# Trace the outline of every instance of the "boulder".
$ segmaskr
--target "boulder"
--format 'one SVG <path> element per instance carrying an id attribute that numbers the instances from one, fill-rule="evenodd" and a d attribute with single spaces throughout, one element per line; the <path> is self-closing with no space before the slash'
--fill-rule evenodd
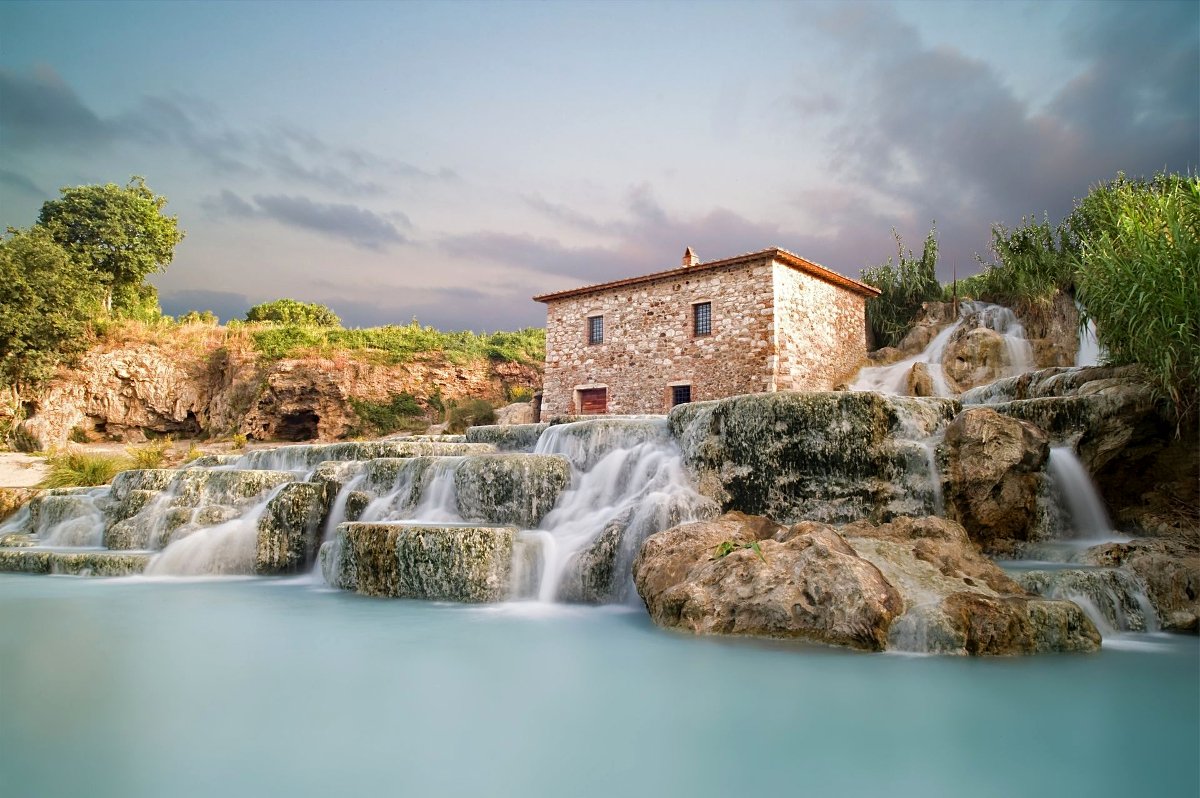
<path id="1" fill-rule="evenodd" d="M 728 634 L 802 639 L 868 650 L 884 649 L 890 623 L 903 609 L 902 599 L 877 568 L 861 558 L 831 527 L 806 521 L 787 530 L 764 518 L 732 512 L 714 520 L 684 524 L 647 538 L 633 566 L 635 585 L 656 624 L 700 634 Z"/>
<path id="2" fill-rule="evenodd" d="M 937 395 L 933 380 L 926 363 L 913 363 L 906 386 L 906 393 L 911 396 L 918 397 L 931 397 Z"/>
<path id="3" fill-rule="evenodd" d="M 960 391 L 992 382 L 1008 373 L 1011 366 L 1007 353 L 1004 336 L 994 330 L 984 327 L 970 327 L 964 326 L 955 333 L 947 344 L 942 361 L 944 373 Z"/>
<path id="4" fill-rule="evenodd" d="M 947 427 L 943 447 L 945 462 L 943 485 L 947 512 L 967 529 L 972 538 L 990 552 L 1011 552 L 1014 541 L 1025 541 L 1035 536 L 1039 521 L 1039 495 L 1045 487 L 1044 469 L 1049 453 L 1047 436 L 1033 424 L 1004 416 L 984 406 L 964 409 Z"/>
<path id="5" fill-rule="evenodd" d="M 515 402 L 496 409 L 495 414 L 495 423 L 500 426 L 533 424 L 535 420 L 534 406 L 529 402 Z"/>
<path id="6" fill-rule="evenodd" d="M 1068 601 L 1052 601 L 1029 596 L 1022 587 L 983 555 L 959 523 L 938 517 L 898 518 L 890 523 L 877 526 L 863 521 L 842 528 L 841 533 L 859 555 L 874 564 L 903 597 L 904 610 L 889 627 L 888 648 L 902 651 L 962 655 L 1005 655 L 1065 651 L 1090 651 L 1099 647 L 1100 635 L 1080 607 Z M 984 620 L 971 616 L 976 607 Z"/>
<path id="7" fill-rule="evenodd" d="M 552 455 L 500 454 L 464 458 L 455 471 L 454 478 L 457 503 L 460 515 L 467 520 L 515 526 L 528 529 L 536 527 L 556 503 L 560 495 L 570 484 L 571 466 L 564 457 Z"/>

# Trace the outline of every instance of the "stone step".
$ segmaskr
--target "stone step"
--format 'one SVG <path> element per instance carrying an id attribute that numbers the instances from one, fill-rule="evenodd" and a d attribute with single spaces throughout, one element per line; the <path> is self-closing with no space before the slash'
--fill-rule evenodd
<path id="1" fill-rule="evenodd" d="M 74 550 L 31 548 L 0 548 L 0 572 L 20 573 L 44 575 L 53 574 L 105 577 L 125 576 L 143 573 L 152 555 L 148 552 L 137 552 L 98 550 Z"/>
<path id="2" fill-rule="evenodd" d="M 413 523 L 351 523 L 339 524 L 335 539 L 322 546 L 320 556 L 323 573 L 331 586 L 372 596 L 480 603 L 505 601 L 510 596 L 514 543 L 519 530 L 513 526 L 436 525 Z"/>

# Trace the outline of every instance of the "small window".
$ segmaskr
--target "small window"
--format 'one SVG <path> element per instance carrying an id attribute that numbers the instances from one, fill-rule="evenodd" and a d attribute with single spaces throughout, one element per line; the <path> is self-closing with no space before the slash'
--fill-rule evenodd
<path id="1" fill-rule="evenodd" d="M 691 385 L 678 385 L 672 387 L 672 406 L 681 404 L 691 402 Z"/>
<path id="2" fill-rule="evenodd" d="M 712 330 L 711 321 L 711 302 L 706 302 L 693 305 L 694 331 L 694 336 L 706 336 L 710 335 Z"/>
<path id="3" fill-rule="evenodd" d="M 603 316 L 593 316 L 587 318 L 587 332 L 589 345 L 600 344 L 604 343 L 604 320 Z"/>

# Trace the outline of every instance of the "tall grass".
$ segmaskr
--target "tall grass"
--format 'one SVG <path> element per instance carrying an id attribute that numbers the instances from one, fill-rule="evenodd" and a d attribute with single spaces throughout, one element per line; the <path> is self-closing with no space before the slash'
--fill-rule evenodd
<path id="1" fill-rule="evenodd" d="M 1099 343 L 1107 350 L 1109 363 L 1139 363 L 1149 370 L 1157 390 L 1172 403 L 1179 419 L 1196 415 L 1200 385 L 1200 176 L 1160 175 L 1150 182 L 1118 180 L 1094 189 L 1079 207 L 1088 228 L 1080 243 L 1076 283 L 1085 318 L 1094 321 Z"/>
<path id="2" fill-rule="evenodd" d="M 925 302 L 942 299 L 943 290 L 936 276 L 937 247 L 936 230 L 931 229 L 925 240 L 921 258 L 915 258 L 911 249 L 905 254 L 900 235 L 893 229 L 897 250 L 895 263 L 890 257 L 886 263 L 862 269 L 862 281 L 881 290 L 880 296 L 869 299 L 866 304 L 867 321 L 877 346 L 894 346 L 904 337 Z"/>
<path id="3" fill-rule="evenodd" d="M 115 455 L 74 451 L 51 454 L 47 459 L 49 470 L 39 487 L 52 488 L 98 486 L 110 483 L 117 473 L 130 467 L 127 458 Z"/>
<path id="4" fill-rule="evenodd" d="M 1068 223 L 1053 227 L 1047 217 L 1039 222 L 1029 217 L 1013 230 L 999 223 L 992 228 L 992 248 L 997 260 L 990 264 L 979 262 L 986 267 L 981 273 L 959 281 L 958 292 L 962 296 L 1017 308 L 1047 307 L 1059 291 L 1070 292 L 1073 286 L 1076 243 Z"/>

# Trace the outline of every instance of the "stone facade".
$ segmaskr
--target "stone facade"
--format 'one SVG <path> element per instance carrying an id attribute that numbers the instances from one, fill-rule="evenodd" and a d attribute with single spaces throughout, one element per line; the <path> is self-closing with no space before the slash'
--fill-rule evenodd
<path id="1" fill-rule="evenodd" d="M 614 414 L 666 413 L 673 405 L 677 387 L 693 402 L 774 390 L 829 390 L 852 373 L 866 356 L 865 301 L 875 290 L 782 250 L 772 249 L 715 262 L 699 263 L 689 249 L 680 268 L 641 277 L 534 297 L 547 305 L 547 355 L 543 389 L 542 418 L 580 414 L 586 392 L 604 389 L 606 412 Z M 697 306 L 709 304 L 712 332 L 696 335 Z M 596 317 L 602 318 L 603 341 L 588 342 Z"/>

